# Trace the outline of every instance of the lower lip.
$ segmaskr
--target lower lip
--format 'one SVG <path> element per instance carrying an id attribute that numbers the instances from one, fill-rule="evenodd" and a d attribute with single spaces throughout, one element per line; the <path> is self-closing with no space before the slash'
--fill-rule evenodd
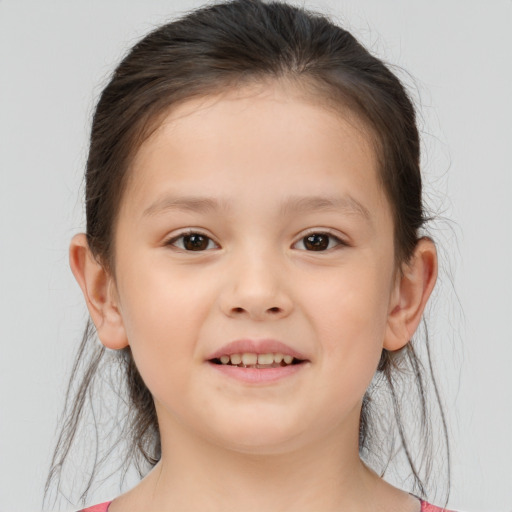
<path id="1" fill-rule="evenodd" d="M 209 365 L 215 370 L 227 376 L 240 381 L 255 384 L 263 384 L 275 382 L 298 373 L 306 367 L 307 363 L 302 363 L 274 368 L 259 369 L 257 368 L 247 368 L 230 365 L 225 365 L 208 362 Z"/>

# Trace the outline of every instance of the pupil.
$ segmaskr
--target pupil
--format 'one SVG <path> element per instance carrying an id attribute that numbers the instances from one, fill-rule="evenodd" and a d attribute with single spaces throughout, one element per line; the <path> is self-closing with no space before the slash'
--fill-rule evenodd
<path id="1" fill-rule="evenodd" d="M 207 245 L 207 238 L 202 235 L 197 234 L 193 235 L 188 235 L 184 237 L 184 246 L 189 250 L 196 251 L 206 249 Z"/>
<path id="2" fill-rule="evenodd" d="M 324 250 L 328 247 L 328 236 L 323 234 L 314 234 L 306 237 L 306 241 L 305 245 L 307 248 L 315 251 Z"/>

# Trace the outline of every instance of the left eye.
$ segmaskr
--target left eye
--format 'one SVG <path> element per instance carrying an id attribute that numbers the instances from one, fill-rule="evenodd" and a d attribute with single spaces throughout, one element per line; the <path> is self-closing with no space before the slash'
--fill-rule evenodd
<path id="1" fill-rule="evenodd" d="M 173 238 L 166 243 L 166 245 L 172 245 L 186 251 L 202 251 L 218 247 L 216 243 L 212 239 L 205 235 L 200 233 L 192 232 L 188 232 L 190 233 L 185 233 Z"/>
<path id="2" fill-rule="evenodd" d="M 325 251 L 339 245 L 345 245 L 344 242 L 337 237 L 329 233 L 315 232 L 307 235 L 297 242 L 298 245 L 302 244 L 305 250 L 312 251 Z"/>

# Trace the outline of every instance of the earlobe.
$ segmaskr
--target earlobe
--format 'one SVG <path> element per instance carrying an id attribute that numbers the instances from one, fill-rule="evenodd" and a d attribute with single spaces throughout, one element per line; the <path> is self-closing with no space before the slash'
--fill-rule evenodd
<path id="1" fill-rule="evenodd" d="M 403 265 L 402 272 L 397 278 L 396 286 L 390 306 L 386 336 L 384 341 L 383 348 L 392 351 L 398 350 L 404 346 L 410 341 L 420 322 L 427 302 L 434 287 L 437 277 L 437 254 L 434 242 L 430 238 L 425 237 L 419 240 L 410 261 Z"/>
<path id="2" fill-rule="evenodd" d="M 121 314 L 118 305 L 113 278 L 94 257 L 91 252 L 85 234 L 81 233 L 74 236 L 71 242 L 69 252 L 69 260 L 71 269 L 83 293 L 91 318 L 95 325 L 101 343 L 109 349 L 120 349 L 126 347 L 128 343 Z"/>

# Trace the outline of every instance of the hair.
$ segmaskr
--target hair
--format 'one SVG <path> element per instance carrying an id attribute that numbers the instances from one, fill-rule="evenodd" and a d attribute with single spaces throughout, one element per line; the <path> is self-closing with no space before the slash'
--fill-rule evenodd
<path id="1" fill-rule="evenodd" d="M 114 247 L 116 220 L 130 173 L 130 164 L 140 145 L 148 138 L 171 108 L 189 100 L 219 94 L 247 84 L 263 84 L 278 80 L 286 80 L 305 90 L 310 98 L 325 106 L 350 112 L 363 125 L 370 135 L 379 162 L 379 178 L 393 213 L 395 258 L 398 266 L 409 260 L 428 220 L 423 203 L 420 164 L 420 142 L 414 106 L 401 82 L 381 60 L 371 54 L 348 32 L 323 15 L 284 3 L 255 0 L 235 0 L 202 7 L 156 29 L 135 45 L 118 65 L 100 96 L 93 118 L 85 177 L 86 235 L 92 255 L 115 277 Z M 428 405 L 429 373 L 441 419 L 447 466 L 448 502 L 450 474 L 450 454 L 445 417 L 432 368 L 427 328 L 423 340 L 413 339 L 397 352 L 383 350 L 374 380 L 364 396 L 360 419 L 359 452 L 383 477 L 397 453 L 396 441 L 412 477 L 411 491 L 428 500 L 433 456 L 431 419 Z M 105 367 L 120 371 L 118 395 L 120 400 L 126 400 L 126 416 L 118 420 L 124 426 L 115 444 L 124 441 L 127 445 L 125 464 L 136 467 L 141 478 L 161 457 L 160 435 L 152 396 L 138 372 L 129 347 L 118 351 L 109 351 L 95 341 L 95 330 L 89 318 L 70 377 L 61 427 L 45 488 L 45 500 L 53 480 L 61 475 L 63 466 L 75 441 L 85 406 L 100 375 L 105 378 Z M 420 427 L 418 444 L 423 448 L 415 456 L 405 420 L 404 400 L 414 390 L 417 398 L 409 412 Z M 84 502 L 100 462 L 96 456 L 92 473 L 80 499 Z M 427 351 L 427 365 L 421 363 L 420 350 Z"/>

